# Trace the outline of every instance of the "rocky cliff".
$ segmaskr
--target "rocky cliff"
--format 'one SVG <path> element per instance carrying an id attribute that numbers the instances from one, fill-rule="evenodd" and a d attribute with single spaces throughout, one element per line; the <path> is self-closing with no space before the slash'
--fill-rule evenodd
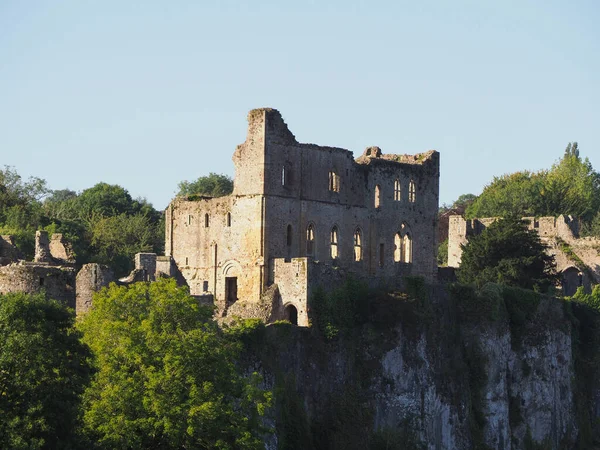
<path id="1" fill-rule="evenodd" d="M 309 328 L 298 328 L 284 324 L 274 324 L 248 337 L 250 369 L 262 373 L 267 387 L 274 389 L 277 401 L 272 420 L 276 433 L 267 443 L 267 448 L 340 449 L 547 449 L 592 448 L 594 439 L 598 328 L 598 313 L 584 305 L 542 296 L 531 292 L 488 284 L 481 292 L 458 286 L 450 288 L 414 286 L 405 293 L 372 295 L 368 302 L 369 313 L 364 322 L 343 328 L 331 316 L 334 332 L 320 321 Z"/>

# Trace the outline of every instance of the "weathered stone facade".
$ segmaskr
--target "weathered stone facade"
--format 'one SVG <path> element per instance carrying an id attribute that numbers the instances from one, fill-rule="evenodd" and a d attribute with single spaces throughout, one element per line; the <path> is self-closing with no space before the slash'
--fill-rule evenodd
<path id="1" fill-rule="evenodd" d="M 579 222 L 571 216 L 562 216 L 556 217 L 524 217 L 523 220 L 527 221 L 529 228 L 537 231 L 541 239 L 548 247 L 548 253 L 555 257 L 556 267 L 557 272 L 561 274 L 563 291 L 567 295 L 572 295 L 581 284 L 589 291 L 591 285 L 600 283 L 600 240 L 589 238 L 579 238 Z M 461 216 L 455 215 L 449 218 L 448 243 L 448 266 L 458 268 L 461 262 L 462 246 L 467 244 L 469 236 L 479 234 L 498 218 L 465 219 Z M 571 255 L 565 252 L 565 245 L 571 250 Z"/>
<path id="2" fill-rule="evenodd" d="M 0 242 L 0 294 L 15 292 L 37 293 L 44 290 L 47 297 L 58 300 L 71 307 L 75 308 L 75 269 L 73 263 L 72 253 L 69 246 L 64 243 L 61 235 L 55 233 L 50 240 L 46 231 L 36 231 L 35 258 L 33 262 L 23 261 L 10 236 L 3 236 Z"/>
<path id="3" fill-rule="evenodd" d="M 438 272 L 435 259 L 437 215 L 439 198 L 439 154 L 434 151 L 413 155 L 383 155 L 378 147 L 370 147 L 356 161 L 349 150 L 298 143 L 278 112 L 272 109 L 257 109 L 249 113 L 247 139 L 234 152 L 235 177 L 233 194 L 222 198 L 175 199 L 166 210 L 166 256 L 170 256 L 188 284 L 192 295 L 212 295 L 221 317 L 241 308 L 230 308 L 239 300 L 249 303 L 259 303 L 270 286 L 277 285 L 280 304 L 277 309 L 286 317 L 296 319 L 300 325 L 308 324 L 308 297 L 316 285 L 332 286 L 342 272 L 375 283 L 393 284 L 404 274 L 420 275 L 432 280 Z"/>

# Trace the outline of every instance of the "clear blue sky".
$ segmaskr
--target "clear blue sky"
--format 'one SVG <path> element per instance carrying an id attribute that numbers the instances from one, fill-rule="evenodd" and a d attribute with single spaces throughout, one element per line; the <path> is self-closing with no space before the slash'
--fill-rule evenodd
<path id="1" fill-rule="evenodd" d="M 123 185 L 135 197 L 145 197 L 160 209 L 166 207 L 181 180 L 192 180 L 211 171 L 233 175 L 232 152 L 245 139 L 247 111 L 265 105 L 279 109 L 299 141 L 348 148 L 358 156 L 366 146 L 379 145 L 385 153 L 414 153 L 436 148 L 442 154 L 440 201 L 447 204 L 463 193 L 479 193 L 493 176 L 524 169 L 546 169 L 561 156 L 568 141 L 578 140 L 582 154 L 600 171 L 600 4 L 597 0 L 407 1 L 184 1 L 39 1 L 1 0 L 0 5 L 0 165 L 12 165 L 21 175 L 45 177 L 52 189 L 68 188 L 79 191 L 101 181 Z"/>

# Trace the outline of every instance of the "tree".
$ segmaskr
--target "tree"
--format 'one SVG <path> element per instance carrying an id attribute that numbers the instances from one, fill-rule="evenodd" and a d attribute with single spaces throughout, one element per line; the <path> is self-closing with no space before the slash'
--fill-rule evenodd
<path id="1" fill-rule="evenodd" d="M 96 262 L 109 265 L 115 272 L 116 276 L 125 276 L 133 267 L 133 258 L 136 253 L 156 251 L 161 245 L 163 237 L 159 232 L 159 228 L 153 225 L 147 217 L 141 214 L 130 215 L 121 214 L 116 216 L 99 218 L 91 224 L 91 259 Z"/>
<path id="2" fill-rule="evenodd" d="M 452 204 L 452 208 L 457 209 L 462 209 L 463 211 L 471 204 L 477 199 L 477 196 L 473 194 L 469 193 L 465 194 L 463 194 L 458 197 L 456 201 Z"/>
<path id="3" fill-rule="evenodd" d="M 542 209 L 541 204 L 542 200 L 540 194 L 543 190 L 545 172 L 533 173 L 526 171 L 494 177 L 492 182 L 484 188 L 483 193 L 467 207 L 465 214 L 468 218 L 482 217 L 533 216 L 538 215 Z"/>
<path id="4" fill-rule="evenodd" d="M 74 431 L 79 418 L 78 411 L 80 396 L 89 380 L 90 369 L 88 348 L 80 342 L 80 335 L 73 329 L 74 313 L 55 301 L 46 300 L 43 294 L 33 295 L 14 293 L 0 296 L 0 448 L 23 449 L 50 449 L 71 448 L 75 440 Z"/>
<path id="5" fill-rule="evenodd" d="M 458 280 L 463 283 L 474 284 L 481 286 L 488 282 L 498 283 L 546 292 L 556 279 L 554 257 L 546 253 L 546 247 L 541 241 L 536 231 L 528 229 L 524 221 L 514 218 L 508 218 L 495 221 L 479 235 L 471 236 L 466 246 L 462 246 L 463 250 L 460 267 L 457 273 Z"/>
<path id="6" fill-rule="evenodd" d="M 207 176 L 203 176 L 192 182 L 184 181 L 180 182 L 178 186 L 179 189 L 178 196 L 202 195 L 212 197 L 219 197 L 231 194 L 233 190 L 233 180 L 229 176 L 213 173 L 212 172 Z"/>
<path id="7" fill-rule="evenodd" d="M 118 185 L 111 185 L 102 182 L 97 184 L 90 188 L 86 189 L 78 196 L 78 208 L 80 217 L 88 217 L 95 214 L 104 217 L 108 217 L 123 214 L 129 214 L 133 213 L 133 202 L 132 198 L 126 189 Z"/>
<path id="8" fill-rule="evenodd" d="M 560 161 L 554 164 L 546 176 L 542 198 L 544 199 L 544 215 L 570 214 L 589 222 L 600 209 L 600 175 L 593 168 L 588 158 L 581 160 L 576 142 L 569 152 Z"/>
<path id="9" fill-rule="evenodd" d="M 97 371 L 91 385 L 84 395 L 84 424 L 87 431 L 100 448 L 121 449 L 161 448 L 168 449 L 262 449 L 260 417 L 270 402 L 270 394 L 258 388 L 256 374 L 250 380 L 240 375 L 234 363 L 241 349 L 240 343 L 227 337 L 211 319 L 213 311 L 188 295 L 184 288 L 178 288 L 173 279 L 162 279 L 153 283 L 136 283 L 128 287 L 112 285 L 94 296 L 94 308 L 79 323 L 86 342 L 94 353 Z"/>
<path id="10" fill-rule="evenodd" d="M 600 210 L 600 174 L 594 170 L 588 158 L 580 159 L 578 143 L 569 143 L 562 158 L 549 169 L 534 173 L 524 171 L 497 177 L 486 187 L 482 193 L 467 209 L 465 214 L 469 218 L 479 217 L 534 216 L 544 216 L 573 215 L 581 219 L 585 223 L 590 221 Z"/>

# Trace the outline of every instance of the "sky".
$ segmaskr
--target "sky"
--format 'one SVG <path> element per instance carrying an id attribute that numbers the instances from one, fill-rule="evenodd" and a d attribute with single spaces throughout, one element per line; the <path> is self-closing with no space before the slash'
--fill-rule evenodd
<path id="1" fill-rule="evenodd" d="M 163 210 L 176 193 L 178 183 L 215 172 L 233 176 L 232 152 L 245 140 L 248 110 L 259 107 L 278 108 L 298 141 L 347 148 L 359 156 L 367 146 L 378 145 L 384 153 L 417 153 L 436 148 L 441 154 L 440 204 L 451 203 L 463 193 L 479 194 L 492 177 L 521 170 L 535 171 L 549 167 L 561 157 L 568 142 L 577 140 L 581 153 L 600 171 L 600 3 L 596 0 L 529 0 L 313 1 L 257 0 L 246 2 L 225 0 L 173 1 L 0 0 L 0 165 L 12 166 L 22 177 L 44 177 L 50 188 L 80 191 L 101 182 L 123 185 L 134 198 L 143 197 Z"/>

